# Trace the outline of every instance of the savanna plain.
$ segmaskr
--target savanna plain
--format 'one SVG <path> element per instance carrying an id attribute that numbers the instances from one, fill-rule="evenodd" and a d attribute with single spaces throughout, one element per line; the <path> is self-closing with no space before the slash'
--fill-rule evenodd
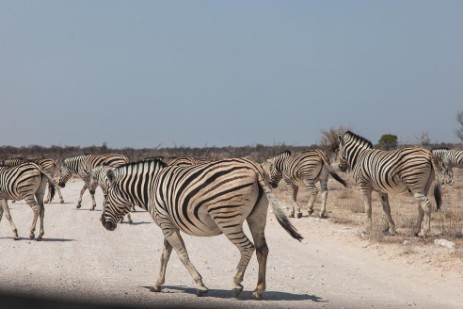
<path id="1" fill-rule="evenodd" d="M 174 251 L 167 267 L 166 283 L 160 293 L 150 292 L 149 288 L 157 278 L 163 241 L 162 231 L 154 223 L 148 213 L 138 207 L 132 215 L 133 225 L 123 221 L 114 232 L 105 231 L 100 221 L 103 196 L 99 188 L 96 193 L 97 209 L 91 212 L 91 198 L 86 192 L 80 210 L 75 207 L 83 182 L 75 177 L 61 190 L 65 201 L 62 205 L 57 198 L 45 207 L 45 233 L 43 241 L 29 240 L 28 231 L 32 218 L 32 210 L 22 201 L 9 203 L 13 219 L 22 239 L 15 241 L 8 221 L 4 218 L 0 225 L 0 293 L 6 296 L 0 300 L 2 309 L 10 305 L 45 304 L 50 308 L 107 307 L 196 308 L 200 307 L 215 308 L 461 308 L 463 304 L 463 171 L 455 170 L 455 184 L 442 186 L 443 199 L 442 208 L 437 212 L 433 212 L 431 234 L 425 238 L 412 235 L 419 207 L 413 197 L 407 193 L 390 196 L 391 211 L 397 227 L 397 233 L 393 236 L 383 232 L 386 221 L 379 199 L 373 194 L 373 229 L 365 234 L 364 227 L 366 216 L 363 210 L 363 199 L 348 173 L 337 172 L 350 184 L 347 189 L 330 178 L 326 218 L 321 219 L 317 215 L 321 205 L 321 196 L 317 198 L 314 215 L 308 216 L 306 205 L 310 196 L 306 188 L 300 188 L 298 200 L 303 209 L 303 217 L 290 219 L 304 238 L 301 242 L 294 240 L 282 229 L 269 209 L 267 216 L 266 237 L 270 251 L 267 266 L 267 289 L 261 301 L 251 300 L 251 294 L 257 283 L 257 262 L 254 254 L 243 280 L 244 292 L 236 299 L 231 291 L 232 276 L 239 259 L 239 251 L 223 236 L 205 238 L 183 235 L 191 261 L 202 275 L 209 292 L 204 297 L 197 297 L 193 281 Z M 282 182 L 274 191 L 283 204 L 290 205 Z"/>

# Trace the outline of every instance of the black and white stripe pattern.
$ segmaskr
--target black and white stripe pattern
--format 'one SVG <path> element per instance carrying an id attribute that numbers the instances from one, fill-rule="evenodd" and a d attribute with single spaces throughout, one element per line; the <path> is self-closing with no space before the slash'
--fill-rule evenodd
<path id="1" fill-rule="evenodd" d="M 50 176 L 54 177 L 59 171 L 58 162 L 52 158 L 48 157 L 35 158 L 31 159 L 27 159 L 20 157 L 13 158 L 2 160 L 0 161 L 0 165 L 7 166 L 16 166 L 23 163 L 30 161 L 35 163 L 41 166 Z M 55 184 L 49 181 L 48 184 L 48 191 L 47 196 L 44 203 L 50 203 L 52 199 L 51 194 L 51 188 L 49 188 Z M 65 203 L 61 193 L 59 186 L 56 186 L 54 189 L 58 194 L 61 203 Z"/>
<path id="2" fill-rule="evenodd" d="M 167 167 L 163 162 L 153 161 L 132 163 L 110 170 L 107 175 L 110 182 L 107 207 L 102 216 L 102 223 L 107 230 L 114 230 L 117 226 L 117 222 L 130 211 L 132 204 L 140 205 L 149 212 L 158 226 L 162 229 L 165 238 L 163 252 L 161 256 L 161 268 L 160 275 L 153 287 L 152 291 L 160 291 L 165 279 L 167 262 L 174 247 L 180 259 L 191 275 L 197 286 L 197 294 L 201 295 L 207 292 L 201 276 L 190 261 L 180 231 L 194 236 L 211 236 L 223 234 L 239 249 L 241 257 L 233 279 L 235 296 L 243 290 L 241 283 L 248 263 L 254 251 L 256 251 L 259 268 L 258 283 L 252 297 L 259 300 L 265 288 L 266 264 L 268 250 L 264 234 L 268 203 L 272 204 L 273 212 L 279 223 L 295 238 L 301 241 L 302 237 L 292 226 L 263 176 L 263 170 L 261 166 L 247 159 L 227 159 L 199 165 L 182 167 L 171 166 Z M 246 220 L 255 244 L 249 240 L 243 230 L 243 224 Z"/>
<path id="3" fill-rule="evenodd" d="M 32 208 L 34 215 L 29 235 L 30 239 L 34 239 L 37 220 L 40 218 L 40 231 L 37 240 L 42 240 L 44 233 L 44 209 L 43 198 L 47 182 L 52 182 L 53 186 L 50 187 L 51 191 L 51 195 L 53 198 L 55 185 L 57 185 L 49 174 L 44 171 L 42 167 L 32 162 L 26 162 L 15 166 L 0 166 L 0 202 L 1 206 L 0 213 L 0 221 L 4 212 L 13 230 L 15 240 L 19 238 L 17 229 L 11 217 L 7 201 L 10 200 L 23 200 Z"/>
<path id="4" fill-rule="evenodd" d="M 463 168 L 463 150 L 452 149 L 444 148 L 436 148 L 431 150 L 444 173 L 444 181 L 449 184 L 452 184 L 454 180 L 453 177 L 453 167 Z"/>
<path id="5" fill-rule="evenodd" d="M 388 220 L 389 229 L 390 233 L 395 233 L 395 225 L 392 219 L 388 197 L 389 193 L 394 194 L 409 191 L 413 194 L 418 203 L 418 209 L 419 213 L 416 228 L 415 235 L 419 234 L 423 217 L 427 216 L 427 225 L 423 230 L 424 236 L 430 231 L 431 215 L 431 203 L 427 196 L 434 196 L 437 209 L 440 209 L 441 199 L 440 186 L 435 176 L 436 163 L 433 155 L 429 150 L 419 147 L 407 147 L 390 151 L 385 151 L 374 149 L 372 143 L 364 138 L 348 131 L 339 140 L 339 146 L 340 166 L 341 170 L 351 169 L 353 178 L 359 186 L 364 198 L 364 205 L 370 229 L 372 225 L 371 210 L 371 191 L 377 191 L 380 196 L 383 208 Z"/>
<path id="6" fill-rule="evenodd" d="M 292 155 L 290 151 L 286 151 L 267 160 L 270 164 L 269 170 L 271 179 L 271 184 L 274 188 L 278 186 L 279 181 L 283 178 L 287 186 L 287 193 L 290 197 L 292 201 L 292 205 L 289 217 L 296 217 L 298 218 L 302 216 L 297 200 L 298 186 L 305 185 L 309 188 L 311 195 L 308 204 L 308 213 L 310 216 L 313 212 L 313 206 L 319 191 L 315 185 L 319 181 L 322 193 L 322 205 L 319 216 L 324 217 L 326 213 L 326 206 L 328 191 L 328 179 L 330 174 L 336 180 L 345 186 L 347 186 L 346 182 L 334 171 L 328 162 L 323 150 L 318 149 Z"/>
<path id="7" fill-rule="evenodd" d="M 164 163 L 169 166 L 188 166 L 200 164 L 205 163 L 212 161 L 212 160 L 204 158 L 197 158 L 190 156 L 169 157 L 163 156 L 157 156 L 153 157 L 148 157 L 143 159 L 143 161 L 147 161 L 158 160 Z"/>
<path id="8" fill-rule="evenodd" d="M 90 173 L 93 168 L 99 165 L 106 165 L 116 167 L 129 162 L 129 159 L 124 155 L 112 153 L 113 154 L 97 154 L 93 155 L 83 154 L 70 157 L 64 159 L 61 164 L 59 183 L 60 187 L 64 187 L 66 183 L 72 175 L 77 175 L 84 181 L 84 185 L 80 193 L 79 199 L 77 203 L 77 208 L 81 207 L 82 198 L 84 193 L 88 188 L 90 180 Z M 92 203 L 93 206 L 91 210 L 94 210 L 96 206 L 96 202 L 94 197 L 94 193 L 91 193 Z"/>

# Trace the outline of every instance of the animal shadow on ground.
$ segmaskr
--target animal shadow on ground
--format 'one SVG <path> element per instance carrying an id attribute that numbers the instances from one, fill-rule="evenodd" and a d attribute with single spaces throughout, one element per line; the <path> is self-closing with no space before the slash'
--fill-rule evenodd
<path id="1" fill-rule="evenodd" d="M 327 302 L 320 297 L 314 295 L 304 294 L 295 294 L 286 292 L 276 291 L 265 291 L 263 294 L 263 301 L 310 301 L 318 303 Z M 192 294 L 196 295 L 196 289 L 188 287 L 180 286 L 163 286 L 161 293 L 185 293 Z M 207 293 L 201 297 L 226 298 L 235 298 L 233 293 L 231 290 L 215 289 L 209 289 Z M 239 295 L 238 299 L 243 300 L 248 300 L 252 301 L 252 291 L 244 291 Z M 143 286 L 144 288 L 149 289 L 152 287 L 150 286 Z"/>
<path id="2" fill-rule="evenodd" d="M 48 238 L 44 237 L 42 240 L 42 241 L 47 242 L 64 242 L 75 241 L 74 239 L 58 238 Z M 22 241 L 26 240 L 31 241 L 29 238 L 30 237 L 18 237 L 20 238 L 16 241 Z M 11 236 L 2 236 L 4 237 L 0 237 L 0 239 L 9 239 L 13 240 L 15 238 Z M 32 240 L 33 241 L 37 241 L 36 238 Z"/>

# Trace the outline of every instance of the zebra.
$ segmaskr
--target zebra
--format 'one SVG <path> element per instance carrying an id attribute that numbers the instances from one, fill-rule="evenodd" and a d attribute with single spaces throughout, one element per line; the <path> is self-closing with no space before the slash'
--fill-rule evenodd
<path id="1" fill-rule="evenodd" d="M 395 234 L 395 226 L 391 213 L 388 195 L 390 193 L 394 194 L 409 191 L 413 194 L 418 203 L 418 219 L 416 225 L 415 236 L 419 235 L 424 215 L 428 216 L 427 225 L 423 230 L 423 237 L 431 230 L 431 203 L 426 195 L 434 196 L 436 203 L 436 208 L 439 209 L 442 201 L 440 185 L 435 176 L 436 164 L 434 157 L 429 150 L 416 146 L 387 151 L 375 149 L 370 141 L 348 130 L 339 139 L 339 152 L 340 160 L 339 167 L 343 172 L 350 168 L 363 196 L 365 211 L 367 215 L 367 223 L 372 229 L 372 220 L 371 195 L 372 191 L 378 192 L 385 213 L 387 217 L 390 234 Z M 434 182 L 434 190 L 430 189 Z"/>
<path id="2" fill-rule="evenodd" d="M 270 181 L 273 188 L 277 187 L 283 177 L 287 187 L 287 195 L 291 197 L 292 203 L 291 211 L 289 217 L 293 218 L 296 212 L 296 217 L 299 218 L 303 215 L 297 202 L 298 185 L 305 184 L 311 192 L 311 196 L 308 205 L 308 213 L 309 217 L 314 212 L 313 207 L 319 191 L 314 184 L 319 180 L 322 193 L 322 207 L 319 214 L 321 218 L 325 217 L 326 211 L 326 204 L 328 192 L 328 181 L 329 175 L 342 184 L 347 187 L 346 183 L 331 167 L 323 151 L 318 149 L 292 155 L 290 151 L 285 151 L 267 160 L 270 164 L 269 170 L 270 172 Z"/>
<path id="3" fill-rule="evenodd" d="M 90 178 L 91 169 L 99 165 L 103 164 L 115 167 L 129 162 L 129 159 L 125 155 L 112 153 L 113 154 L 82 154 L 65 158 L 62 162 L 61 165 L 59 181 L 59 185 L 64 188 L 66 183 L 72 175 L 76 174 L 84 181 L 84 185 L 80 193 L 76 208 L 81 208 L 82 197 L 85 191 L 87 190 Z M 92 206 L 91 211 L 95 210 L 96 204 L 94 193 L 90 193 L 91 195 L 93 208 Z"/>
<path id="4" fill-rule="evenodd" d="M 103 208 L 104 210 L 106 203 L 106 199 L 109 183 L 108 185 L 106 174 L 111 167 L 106 165 L 99 165 L 92 169 L 90 176 L 90 180 L 88 185 L 89 193 L 94 194 L 99 185 L 104 195 Z M 143 159 L 142 161 L 150 161 L 157 160 L 162 162 L 168 166 L 190 166 L 209 162 L 212 161 L 208 159 L 188 157 L 168 157 L 159 156 L 155 157 L 148 157 Z M 133 223 L 129 212 L 128 212 L 127 217 L 129 224 Z M 133 209 L 135 209 L 135 205 L 133 205 Z"/>
<path id="5" fill-rule="evenodd" d="M 57 161 L 52 158 L 48 157 L 35 158 L 31 159 L 26 159 L 21 157 L 12 158 L 8 159 L 0 160 L 0 165 L 7 166 L 15 166 L 24 163 L 28 161 L 33 162 L 39 165 L 50 175 L 54 177 L 59 170 L 58 166 Z M 48 193 L 44 203 L 50 203 L 52 199 L 51 194 L 51 186 L 53 186 L 53 182 L 48 181 Z M 63 198 L 59 186 L 56 186 L 54 189 L 58 194 L 61 203 L 65 203 Z"/>
<path id="6" fill-rule="evenodd" d="M 189 259 L 180 231 L 195 236 L 215 236 L 223 233 L 239 250 L 241 257 L 233 278 L 233 290 L 237 298 L 243 289 L 242 282 L 247 265 L 255 250 L 259 266 L 257 286 L 252 295 L 254 299 L 260 299 L 266 286 L 266 265 L 268 250 L 264 234 L 268 203 L 270 202 L 277 220 L 292 237 L 300 241 L 302 237 L 292 225 L 271 190 L 264 177 L 264 172 L 261 166 L 250 160 L 242 158 L 231 158 L 198 165 L 182 167 L 168 166 L 159 161 L 151 161 L 132 163 L 108 170 L 107 177 L 110 184 L 108 192 L 107 205 L 101 217 L 102 224 L 109 231 L 116 230 L 118 220 L 130 211 L 131 205 L 136 204 L 146 209 L 165 235 L 159 277 L 151 288 L 152 292 L 159 292 L 165 281 L 166 268 L 173 247 L 196 284 L 198 297 L 203 295 L 209 290 L 203 283 L 202 278 Z M 243 221 L 247 221 L 251 233 L 254 240 L 254 244 L 248 239 L 243 230 Z"/>
<path id="7" fill-rule="evenodd" d="M 25 200 L 28 205 L 32 208 L 34 215 L 29 236 L 31 240 L 35 238 L 35 231 L 37 220 L 40 217 L 40 231 L 37 240 L 41 241 L 44 234 L 44 205 L 43 200 L 45 188 L 48 182 L 54 183 L 50 188 L 52 198 L 55 193 L 55 188 L 57 184 L 49 173 L 44 170 L 41 166 L 33 162 L 29 161 L 13 166 L 0 166 L 0 221 L 4 213 L 12 228 L 15 240 L 19 240 L 18 232 L 10 213 L 7 200 Z"/>
<path id="8" fill-rule="evenodd" d="M 446 148 L 442 147 L 443 148 L 435 148 L 431 150 L 437 161 L 439 165 L 444 172 L 444 177 L 443 181 L 449 184 L 453 184 L 453 167 L 463 168 L 463 150 L 459 150 Z"/>

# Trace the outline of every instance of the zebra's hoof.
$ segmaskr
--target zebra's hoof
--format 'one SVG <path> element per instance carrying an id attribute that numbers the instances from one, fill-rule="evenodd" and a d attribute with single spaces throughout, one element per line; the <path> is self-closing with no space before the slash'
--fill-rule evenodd
<path id="1" fill-rule="evenodd" d="M 18 236 L 14 236 L 14 240 L 20 240 L 20 237 Z"/>
<path id="2" fill-rule="evenodd" d="M 33 240 L 35 237 L 35 235 L 33 234 L 30 235 L 30 240 Z"/>
<path id="3" fill-rule="evenodd" d="M 159 286 L 152 286 L 150 289 L 151 292 L 161 292 L 161 287 Z"/>
<path id="4" fill-rule="evenodd" d="M 294 214 L 292 212 L 290 215 L 289 213 L 289 218 L 294 218 Z"/>
<path id="5" fill-rule="evenodd" d="M 260 291 L 254 291 L 252 294 L 252 299 L 257 300 L 262 300 L 262 292 Z"/>
<path id="6" fill-rule="evenodd" d="M 90 211 L 94 211 L 95 209 L 95 207 L 94 207 L 90 209 Z"/>
<path id="7" fill-rule="evenodd" d="M 300 212 L 299 211 L 296 215 L 296 218 L 301 218 L 302 217 L 302 213 Z"/>
<path id="8" fill-rule="evenodd" d="M 79 204 L 75 207 L 77 208 L 81 208 L 81 205 Z"/>
<path id="9" fill-rule="evenodd" d="M 37 236 L 39 237 L 35 240 L 40 241 L 42 241 L 43 237 L 42 239 L 42 236 Z"/>
<path id="10" fill-rule="evenodd" d="M 198 289 L 196 293 L 197 296 L 200 297 L 204 295 L 208 292 L 208 289 Z"/>
<path id="11" fill-rule="evenodd" d="M 235 298 L 238 297 L 243 290 L 243 286 L 240 284 L 239 284 L 234 288 L 233 289 L 234 296 Z"/>

